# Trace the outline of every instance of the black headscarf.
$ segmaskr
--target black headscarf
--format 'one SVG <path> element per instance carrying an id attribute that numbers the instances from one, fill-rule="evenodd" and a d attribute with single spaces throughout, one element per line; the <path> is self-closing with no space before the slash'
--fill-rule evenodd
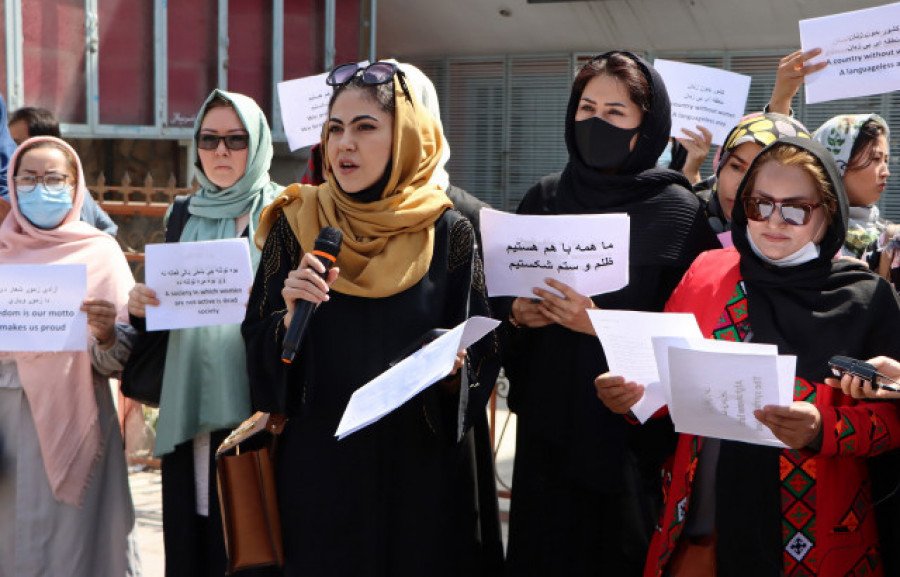
<path id="1" fill-rule="evenodd" d="M 651 89 L 650 109 L 644 112 L 635 147 L 615 174 L 604 173 L 587 165 L 580 156 L 575 137 L 575 117 L 582 94 L 573 90 L 570 96 L 565 123 L 565 139 L 570 160 L 559 178 L 559 184 L 547 212 L 558 214 L 575 214 L 628 213 L 631 218 L 631 230 L 640 232 L 631 236 L 631 262 L 638 265 L 689 265 L 680 261 L 685 254 L 697 254 L 685 246 L 696 223 L 697 204 L 684 201 L 683 192 L 691 186 L 682 174 L 673 170 L 655 167 L 657 160 L 667 145 L 671 130 L 670 101 L 662 78 L 645 60 L 631 53 L 616 51 L 599 55 L 598 59 L 620 54 L 634 61 L 642 71 Z"/>
<path id="2" fill-rule="evenodd" d="M 778 267 L 767 264 L 752 251 L 747 236 L 747 218 L 741 201 L 734 204 L 732 234 L 734 244 L 740 255 L 740 268 L 747 292 L 750 325 L 754 342 L 776 344 L 780 354 L 797 355 L 797 377 L 820 384 L 830 375 L 827 362 L 832 355 L 840 354 L 865 359 L 880 354 L 900 353 L 900 337 L 893 335 L 900 317 L 897 301 L 888 284 L 863 266 L 847 260 L 834 260 L 846 234 L 849 206 L 840 174 L 832 156 L 819 143 L 807 138 L 788 137 L 777 141 L 764 149 L 752 164 L 740 186 L 737 198 L 742 198 L 749 178 L 759 160 L 769 149 L 790 145 L 806 150 L 816 157 L 826 173 L 837 199 L 836 213 L 819 244 L 821 254 L 813 260 L 797 266 Z M 777 576 L 781 570 L 781 504 L 779 480 L 779 449 L 723 440 L 717 474 L 717 553 L 721 575 Z"/>

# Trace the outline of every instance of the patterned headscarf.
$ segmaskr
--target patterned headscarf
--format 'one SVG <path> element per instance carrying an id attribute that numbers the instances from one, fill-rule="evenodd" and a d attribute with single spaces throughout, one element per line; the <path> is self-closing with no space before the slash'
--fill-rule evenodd
<path id="1" fill-rule="evenodd" d="M 695 190 L 711 190 L 706 210 L 710 224 L 717 233 L 730 229 L 730 225 L 718 200 L 718 177 L 733 151 L 741 145 L 747 143 L 755 143 L 765 147 L 780 139 L 787 137 L 811 138 L 810 132 L 798 121 L 791 117 L 777 113 L 754 113 L 744 117 L 728 134 L 723 145 L 718 149 L 714 159 L 715 174 L 706 180 L 695 186 Z"/>
<path id="2" fill-rule="evenodd" d="M 834 157 L 842 176 L 843 176 L 849 163 L 853 147 L 863 125 L 871 120 L 881 125 L 885 132 L 885 137 L 889 141 L 889 127 L 885 120 L 877 114 L 840 115 L 832 118 L 815 131 L 813 138 L 823 145 Z"/>
<path id="3" fill-rule="evenodd" d="M 750 142 L 766 147 L 781 138 L 790 137 L 811 138 L 810 133 L 803 124 L 791 117 L 776 113 L 756 113 L 744 117 L 730 132 L 726 138 L 725 143 L 720 150 L 718 163 L 716 167 L 716 176 L 726 163 L 729 156 L 738 146 Z"/>

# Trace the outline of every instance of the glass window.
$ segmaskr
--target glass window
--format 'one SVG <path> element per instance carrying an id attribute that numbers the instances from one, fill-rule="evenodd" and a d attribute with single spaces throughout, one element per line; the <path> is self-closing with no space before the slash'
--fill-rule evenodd
<path id="1" fill-rule="evenodd" d="M 85 20 L 84 0 L 22 0 L 24 91 L 25 105 L 43 107 L 52 111 L 61 122 L 83 124 L 87 122 L 86 105 L 85 30 L 82 24 Z"/>
<path id="2" fill-rule="evenodd" d="M 218 0 L 191 0 L 168 3 L 167 19 L 168 35 L 168 112 L 167 125 L 177 127 L 192 127 L 199 107 L 216 85 L 217 80 L 218 30 Z"/>
<path id="3" fill-rule="evenodd" d="M 324 46 L 324 4 L 322 0 L 298 0 L 290 2 L 286 2 L 284 8 L 284 56 L 283 79 L 289 80 L 303 77 L 319 73 L 322 66 Z"/>
<path id="4" fill-rule="evenodd" d="M 272 0 L 242 0 L 229 3 L 228 90 L 244 94 L 253 98 L 271 121 L 272 85 Z"/>
<path id="5" fill-rule="evenodd" d="M 100 124 L 154 125 L 154 0 L 98 0 L 99 28 L 99 120 Z"/>

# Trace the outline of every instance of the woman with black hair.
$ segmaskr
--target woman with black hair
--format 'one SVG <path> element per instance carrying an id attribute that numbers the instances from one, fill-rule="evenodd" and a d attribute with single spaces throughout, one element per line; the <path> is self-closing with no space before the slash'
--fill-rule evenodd
<path id="1" fill-rule="evenodd" d="M 591 327 L 586 308 L 602 308 L 659 311 L 693 259 L 702 251 L 718 245 L 689 182 L 678 172 L 654 167 L 670 136 L 670 104 L 662 79 L 648 63 L 629 52 L 609 52 L 590 60 L 575 77 L 565 120 L 565 137 L 570 158 L 563 172 L 542 178 L 524 197 L 517 212 L 538 215 L 626 213 L 631 217 L 629 284 L 623 290 L 591 297 L 578 294 L 562 283 L 548 281 L 563 297 L 535 286 L 535 299 L 507 299 L 502 307 L 503 360 L 510 383 L 509 405 L 518 418 L 507 563 L 509 575 L 640 575 L 657 509 L 659 464 L 675 448 L 671 424 L 661 422 L 652 430 L 630 430 L 624 419 L 605 408 L 593 392 L 593 377 L 607 370 L 603 351 Z"/>
<path id="2" fill-rule="evenodd" d="M 351 63 L 332 70 L 328 81 L 335 87 L 322 137 L 325 182 L 319 186 L 290 186 L 263 214 L 255 241 L 264 251 L 243 326 L 255 405 L 260 409 L 286 413 L 289 419 L 279 440 L 278 491 L 285 545 L 285 575 L 427 576 L 481 576 L 477 505 L 459 506 L 459 483 L 475 483 L 474 478 L 457 477 L 458 459 L 475 457 L 458 450 L 458 442 L 476 412 L 485 410 L 477 387 L 492 387 L 479 379 L 479 368 L 487 365 L 477 346 L 470 348 L 466 369 L 461 354 L 452 373 L 385 417 L 343 439 L 335 439 L 335 432 L 352 393 L 382 372 L 424 333 L 435 328 L 451 328 L 467 319 L 471 299 L 486 299 L 471 224 L 451 208 L 451 201 L 431 179 L 443 153 L 440 125 L 409 93 L 396 64 L 379 61 L 363 69 Z M 295 360 L 289 365 L 281 362 L 282 341 L 300 300 L 320 305 L 310 321 Z M 334 268 L 327 272 L 311 252 L 321 229 L 329 225 L 343 232 L 343 243 Z M 481 341 L 487 354 L 493 354 L 497 347 L 490 336 Z"/>
<path id="3" fill-rule="evenodd" d="M 824 123 L 812 136 L 834 156 L 843 181 L 850 206 L 849 223 L 846 240 L 841 250 L 841 255 L 866 261 L 873 270 L 878 270 L 878 238 L 885 230 L 886 222 L 879 218 L 879 211 L 876 205 L 886 187 L 890 173 L 888 165 L 889 157 L 889 128 L 885 120 L 877 114 L 838 115 Z"/>

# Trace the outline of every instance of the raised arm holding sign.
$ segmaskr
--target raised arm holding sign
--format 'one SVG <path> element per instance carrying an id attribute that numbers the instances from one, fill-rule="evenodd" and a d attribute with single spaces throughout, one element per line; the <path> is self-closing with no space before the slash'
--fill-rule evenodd
<path id="1" fill-rule="evenodd" d="M 812 104 L 831 100 L 891 92 L 900 87 L 900 2 L 884 6 L 799 21 L 799 28 L 803 50 L 822 49 L 821 55 L 812 60 L 813 64 L 827 62 L 828 66 L 806 78 L 806 103 Z"/>
<path id="2" fill-rule="evenodd" d="M 661 59 L 657 59 L 653 65 L 663 78 L 671 100 L 672 124 L 672 136 L 681 135 L 682 128 L 691 130 L 698 126 L 703 126 L 712 133 L 712 144 L 722 144 L 729 131 L 740 119 L 744 112 L 750 85 L 750 77 L 743 75 L 708 67 Z"/>

